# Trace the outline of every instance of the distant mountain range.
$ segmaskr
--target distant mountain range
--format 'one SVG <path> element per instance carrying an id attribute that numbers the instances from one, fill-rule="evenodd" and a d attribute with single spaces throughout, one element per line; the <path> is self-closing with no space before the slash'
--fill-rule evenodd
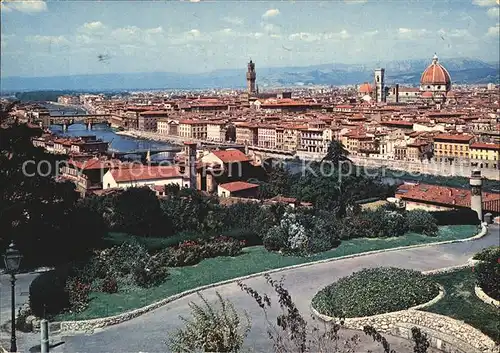
<path id="1" fill-rule="evenodd" d="M 198 89 L 221 88 L 241 88 L 245 86 L 245 66 L 241 69 L 224 69 L 201 74 L 184 74 L 165 72 L 100 74 L 44 77 L 8 77 L 1 79 L 1 88 L 2 92 L 11 91 L 42 90 L 115 90 L 140 89 Z M 361 65 L 357 64 L 344 64 L 338 63 L 317 65 L 302 67 L 257 68 L 257 83 L 262 90 L 268 87 L 303 85 L 350 85 L 373 81 L 373 69 L 380 67 L 385 68 L 387 85 L 393 84 L 418 85 L 421 73 L 430 63 L 429 59 L 376 62 Z M 478 60 L 466 58 L 454 58 L 452 59 L 443 59 L 442 63 L 450 73 L 453 83 L 481 84 L 500 81 L 499 63 L 488 63 Z"/>

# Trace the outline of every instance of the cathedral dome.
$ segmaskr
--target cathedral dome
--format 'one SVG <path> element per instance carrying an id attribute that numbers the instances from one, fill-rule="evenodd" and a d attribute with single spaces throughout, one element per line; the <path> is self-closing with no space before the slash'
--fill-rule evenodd
<path id="1" fill-rule="evenodd" d="M 433 85 L 442 85 L 447 87 L 451 86 L 451 78 L 448 72 L 438 61 L 438 56 L 434 55 L 432 62 L 424 71 L 421 77 L 420 81 L 422 86 Z"/>
<path id="2" fill-rule="evenodd" d="M 371 94 L 373 91 L 373 86 L 370 84 L 366 82 L 362 84 L 361 84 L 358 89 L 358 92 L 362 94 Z"/>

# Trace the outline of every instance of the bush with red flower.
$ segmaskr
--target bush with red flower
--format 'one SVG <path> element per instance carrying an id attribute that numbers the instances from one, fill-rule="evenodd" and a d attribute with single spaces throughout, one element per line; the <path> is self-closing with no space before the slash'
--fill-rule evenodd
<path id="1" fill-rule="evenodd" d="M 195 241 L 191 240 L 182 242 L 176 247 L 167 248 L 156 255 L 163 265 L 169 267 L 177 267 L 193 265 L 206 258 L 211 258 L 221 256 L 235 256 L 241 253 L 242 248 L 246 245 L 246 241 L 241 241 L 228 237 L 220 236 L 218 237 L 202 240 L 202 239 Z"/>

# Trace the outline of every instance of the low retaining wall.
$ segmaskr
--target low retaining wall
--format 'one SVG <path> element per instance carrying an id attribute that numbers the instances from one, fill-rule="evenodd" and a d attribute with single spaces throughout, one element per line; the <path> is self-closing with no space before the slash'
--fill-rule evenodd
<path id="1" fill-rule="evenodd" d="M 366 252 L 334 258 L 296 265 L 275 269 L 215 283 L 199 287 L 185 291 L 144 307 L 140 308 L 124 313 L 109 317 L 77 321 L 69 321 L 50 323 L 50 331 L 73 332 L 91 332 L 95 329 L 118 324 L 132 319 L 146 313 L 161 307 L 171 302 L 191 294 L 207 289 L 244 280 L 278 272 L 315 265 L 317 264 L 330 262 L 387 252 L 447 244 L 465 242 L 475 240 L 484 236 L 487 232 L 487 228 L 486 224 L 482 224 L 482 229 L 478 234 L 470 238 L 407 246 Z"/>
<path id="2" fill-rule="evenodd" d="M 387 334 L 411 340 L 411 329 L 416 326 L 428 335 L 431 346 L 445 352 L 454 353 L 498 353 L 498 346 L 496 346 L 494 341 L 480 331 L 465 323 L 445 316 L 413 309 L 409 309 L 390 313 L 358 318 L 349 318 L 345 319 L 343 327 L 348 329 L 361 330 L 367 325 L 374 327 L 377 331 L 383 334 Z M 312 307 L 313 314 L 322 320 L 330 323 L 334 318 L 320 314 Z M 424 305 L 432 305 L 430 301 Z"/>
<path id="3" fill-rule="evenodd" d="M 498 301 L 492 298 L 485 293 L 480 287 L 476 285 L 475 288 L 475 293 L 478 298 L 484 302 L 497 308 L 500 308 L 500 301 Z"/>

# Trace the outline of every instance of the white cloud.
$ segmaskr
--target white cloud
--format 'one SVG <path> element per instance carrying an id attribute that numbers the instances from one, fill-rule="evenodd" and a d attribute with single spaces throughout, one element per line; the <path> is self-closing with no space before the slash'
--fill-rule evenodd
<path id="1" fill-rule="evenodd" d="M 498 0 L 472 0 L 473 4 L 478 5 L 476 6 L 487 7 L 494 6 L 499 4 Z"/>
<path id="2" fill-rule="evenodd" d="M 160 26 L 155 28 L 146 29 L 145 32 L 149 34 L 158 34 L 163 33 L 163 28 Z"/>
<path id="3" fill-rule="evenodd" d="M 191 30 L 187 32 L 188 37 L 189 36 L 198 37 L 202 34 L 201 33 L 198 29 L 191 29 Z"/>
<path id="4" fill-rule="evenodd" d="M 235 25 L 242 25 L 244 22 L 244 20 L 238 17 L 234 17 L 228 16 L 226 17 L 224 17 L 223 20 L 224 21 L 230 24 Z"/>
<path id="5" fill-rule="evenodd" d="M 9 1 L 2 1 L 2 12 L 9 12 L 12 10 L 14 10 L 25 13 L 37 13 L 47 11 L 47 5 L 45 1 L 39 0 L 19 1 L 21 0 L 13 0 Z"/>
<path id="6" fill-rule="evenodd" d="M 497 19 L 500 17 L 500 7 L 496 6 L 498 7 L 493 7 L 488 9 L 487 14 L 490 17 Z"/>
<path id="7" fill-rule="evenodd" d="M 298 40 L 307 42 L 311 42 L 331 40 L 342 40 L 347 39 L 351 37 L 349 33 L 345 30 L 338 32 L 311 33 L 307 32 L 293 33 L 287 38 L 292 41 Z"/>
<path id="8" fill-rule="evenodd" d="M 261 16 L 264 18 L 270 18 L 275 17 L 280 14 L 280 11 L 277 9 L 269 9 Z"/>
<path id="9" fill-rule="evenodd" d="M 52 36 L 37 35 L 33 36 L 28 36 L 24 39 L 28 42 L 38 44 L 45 44 L 56 45 L 69 44 L 69 41 L 63 36 Z"/>
<path id="10" fill-rule="evenodd" d="M 96 31 L 101 30 L 105 28 L 105 26 L 102 22 L 98 21 L 93 21 L 95 22 L 90 22 L 84 23 L 84 25 L 80 28 L 86 31 Z"/>
<path id="11" fill-rule="evenodd" d="M 489 27 L 487 34 L 487 36 L 496 37 L 498 38 L 500 35 L 500 23 L 497 23 L 495 27 Z"/>
<path id="12" fill-rule="evenodd" d="M 423 29 L 419 29 L 403 28 L 399 28 L 397 34 L 398 38 L 403 39 L 412 40 L 420 38 L 430 34 L 429 30 Z"/>
<path id="13" fill-rule="evenodd" d="M 363 36 L 368 37 L 372 37 L 380 33 L 379 32 L 378 30 L 377 30 L 373 30 L 375 31 L 368 31 L 363 33 Z"/>
<path id="14" fill-rule="evenodd" d="M 345 3 L 350 4 L 360 4 L 365 3 L 369 0 L 344 0 Z"/>

